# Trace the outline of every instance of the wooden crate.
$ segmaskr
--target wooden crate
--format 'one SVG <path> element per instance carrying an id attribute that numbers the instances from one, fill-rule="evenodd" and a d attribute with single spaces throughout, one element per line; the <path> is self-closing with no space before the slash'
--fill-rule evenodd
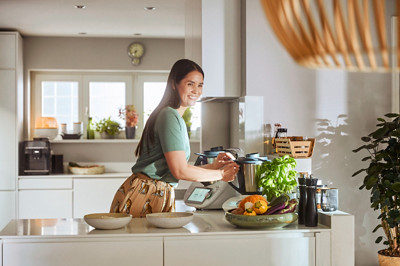
<path id="1" fill-rule="evenodd" d="M 288 155 L 294 158 L 307 158 L 312 157 L 314 147 L 315 143 L 315 138 L 310 138 L 306 140 L 303 140 L 303 137 L 299 136 L 292 136 L 294 137 L 281 138 L 277 138 L 275 139 L 275 143 L 278 155 L 282 156 L 287 155 Z"/>

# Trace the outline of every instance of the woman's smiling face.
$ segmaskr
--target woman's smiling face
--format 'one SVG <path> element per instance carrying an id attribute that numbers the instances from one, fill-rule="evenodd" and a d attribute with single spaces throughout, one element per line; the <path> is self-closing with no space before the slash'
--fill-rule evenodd
<path id="1" fill-rule="evenodd" d="M 191 71 L 177 84 L 177 88 L 181 101 L 181 107 L 185 108 L 187 107 L 194 106 L 196 102 L 200 97 L 202 93 L 203 81 L 203 75 L 198 71 Z"/>

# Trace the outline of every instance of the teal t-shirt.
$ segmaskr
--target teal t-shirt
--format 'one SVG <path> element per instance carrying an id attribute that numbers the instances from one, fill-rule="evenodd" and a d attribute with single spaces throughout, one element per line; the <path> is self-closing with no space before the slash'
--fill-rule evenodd
<path id="1" fill-rule="evenodd" d="M 161 110 L 156 120 L 154 131 L 155 136 L 154 143 L 150 143 L 148 152 L 147 147 L 147 143 L 144 142 L 142 153 L 137 160 L 136 164 L 132 168 L 132 173 L 138 173 L 140 172 L 148 176 L 153 179 L 159 180 L 176 185 L 178 181 L 171 173 L 168 167 L 164 154 L 165 152 L 176 151 L 185 151 L 186 161 L 188 161 L 190 156 L 190 145 L 186 125 L 183 119 L 176 110 L 170 107 L 167 107 Z"/>

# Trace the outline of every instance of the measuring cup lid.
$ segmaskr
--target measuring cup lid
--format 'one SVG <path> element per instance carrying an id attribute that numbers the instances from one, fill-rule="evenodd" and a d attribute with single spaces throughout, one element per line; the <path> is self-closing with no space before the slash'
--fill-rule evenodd
<path id="1" fill-rule="evenodd" d="M 260 158 L 259 153 L 248 153 L 250 154 L 246 154 L 245 157 L 239 157 L 238 160 L 240 163 L 251 164 L 260 164 L 264 161 L 266 161 L 265 157 L 261 157 Z"/>

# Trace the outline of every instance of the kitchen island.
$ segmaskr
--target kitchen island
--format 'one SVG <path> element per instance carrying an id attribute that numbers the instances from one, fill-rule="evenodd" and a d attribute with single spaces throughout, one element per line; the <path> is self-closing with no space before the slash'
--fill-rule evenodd
<path id="1" fill-rule="evenodd" d="M 99 230 L 87 225 L 83 219 L 26 219 L 12 220 L 0 234 L 1 257 L 0 266 L 33 265 L 151 265 L 286 265 L 319 265 L 354 265 L 354 216 L 345 213 L 337 212 L 328 214 L 320 213 L 320 224 L 316 227 L 306 227 L 295 222 L 281 229 L 245 229 L 236 227 L 227 222 L 224 217 L 224 211 L 196 211 L 192 222 L 178 229 L 163 229 L 152 226 L 145 218 L 134 218 L 127 227 L 115 230 Z"/>

